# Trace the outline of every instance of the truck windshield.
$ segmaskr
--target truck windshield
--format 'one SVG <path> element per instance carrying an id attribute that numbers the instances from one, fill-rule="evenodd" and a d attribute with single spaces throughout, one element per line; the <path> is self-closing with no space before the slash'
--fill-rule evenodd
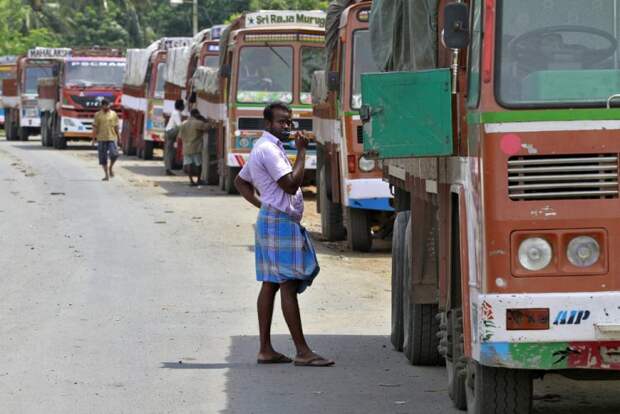
<path id="1" fill-rule="evenodd" d="M 313 73 L 324 68 L 325 62 L 325 55 L 324 48 L 312 47 L 301 47 L 301 59 L 302 63 L 301 72 L 301 83 L 300 100 L 302 104 L 312 104 L 311 89 L 311 85 Z"/>
<path id="2" fill-rule="evenodd" d="M 160 62 L 157 67 L 157 74 L 156 85 L 154 95 L 154 97 L 159 98 L 164 98 L 164 94 L 165 74 L 167 65 L 163 62 Z"/>
<path id="3" fill-rule="evenodd" d="M 360 109 L 362 101 L 361 80 L 361 74 L 372 72 L 379 72 L 379 71 L 372 56 L 371 49 L 368 45 L 370 44 L 370 35 L 368 29 L 354 31 L 353 40 L 353 55 L 352 86 L 351 107 L 354 109 Z"/>
<path id="4" fill-rule="evenodd" d="M 202 65 L 208 67 L 213 68 L 217 68 L 219 65 L 219 56 L 204 56 Z"/>
<path id="5" fill-rule="evenodd" d="M 53 68 L 50 66 L 32 66 L 30 67 L 26 67 L 25 72 L 24 83 L 25 87 L 24 89 L 24 93 L 31 94 L 38 94 L 38 79 L 40 78 L 53 77 Z"/>
<path id="6" fill-rule="evenodd" d="M 278 100 L 289 103 L 293 100 L 293 48 L 286 46 L 261 46 L 259 47 L 243 47 L 240 54 L 238 80 L 237 101 L 243 103 L 265 103 Z"/>
<path id="7" fill-rule="evenodd" d="M 98 86 L 106 86 L 121 87 L 125 68 L 125 62 L 113 61 L 99 61 L 77 60 L 67 62 L 66 67 L 65 84 L 69 85 L 85 87 Z"/>
<path id="8" fill-rule="evenodd" d="M 499 21 L 497 33 L 496 96 L 499 103 L 506 107 L 603 106 L 610 95 L 620 93 L 620 58 L 618 48 L 618 38 L 620 27 L 620 0 L 585 2 L 581 0 L 564 0 L 560 2 L 533 0 L 502 0 L 499 5 Z"/>

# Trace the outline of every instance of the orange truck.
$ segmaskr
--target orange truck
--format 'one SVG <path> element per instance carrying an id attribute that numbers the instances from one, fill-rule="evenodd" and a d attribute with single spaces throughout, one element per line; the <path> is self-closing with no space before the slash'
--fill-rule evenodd
<path id="1" fill-rule="evenodd" d="M 368 26 L 371 1 L 336 0 L 330 4 L 327 15 L 326 46 L 328 59 L 325 70 L 315 72 L 313 83 L 313 125 L 317 140 L 317 189 L 319 202 L 317 206 L 321 215 L 322 235 L 331 241 L 347 238 L 351 248 L 356 251 L 370 251 L 375 236 L 389 234 L 393 221 L 392 197 L 388 183 L 384 181 L 378 163 L 364 155 L 362 125 L 358 111 L 361 105 L 361 73 L 378 71 L 368 46 L 370 40 Z"/>
<path id="2" fill-rule="evenodd" d="M 105 99 L 110 102 L 111 108 L 120 114 L 121 106 L 122 81 L 126 64 L 121 49 L 93 48 L 91 49 L 73 49 L 70 55 L 63 59 L 52 77 L 46 77 L 38 79 L 38 104 L 41 115 L 41 142 L 43 146 L 52 147 L 59 149 L 65 149 L 68 141 L 90 141 L 92 137 L 92 126 L 95 114 L 99 109 L 102 100 Z"/>
<path id="3" fill-rule="evenodd" d="M 473 414 L 495 413 L 528 414 L 532 407 L 532 380 L 550 372 L 574 379 L 620 379 L 620 265 L 614 252 L 620 247 L 620 203 L 618 182 L 620 145 L 620 84 L 617 1 L 599 2 L 563 0 L 561 6 L 536 0 L 471 0 L 466 2 L 436 1 L 414 9 L 414 2 L 404 3 L 399 13 L 393 13 L 393 1 L 373 0 L 370 19 L 371 48 L 380 73 L 362 75 L 362 105 L 360 109 L 366 154 L 382 164 L 385 178 L 396 188 L 394 205 L 398 211 L 394 228 L 392 298 L 392 342 L 414 364 L 446 364 L 449 395 L 457 407 Z"/>
<path id="4" fill-rule="evenodd" d="M 248 12 L 230 24 L 222 34 L 220 41 L 220 56 L 218 68 L 201 67 L 194 77 L 194 83 L 197 94 L 197 106 L 201 113 L 211 119 L 220 122 L 220 127 L 209 134 L 215 140 L 218 180 L 221 188 L 230 194 L 235 192 L 233 181 L 248 158 L 254 142 L 261 136 L 263 128 L 263 109 L 267 103 L 278 100 L 289 104 L 293 111 L 293 120 L 296 128 L 312 131 L 311 81 L 313 72 L 324 66 L 324 37 L 325 13 L 320 11 L 281 11 Z M 316 166 L 316 151 L 313 143 L 306 160 L 306 179 L 313 182 Z M 296 151 L 292 142 L 284 145 L 290 158 L 294 159 Z"/>
<path id="5" fill-rule="evenodd" d="M 123 125 L 121 133 L 121 147 L 126 155 L 135 155 L 144 159 L 152 159 L 154 148 L 163 148 L 165 125 L 166 120 L 164 114 L 164 88 L 168 49 L 190 46 L 192 39 L 184 37 L 161 38 L 145 49 L 127 49 L 127 65 L 123 81 L 123 92 L 121 102 L 123 110 Z"/>
<path id="6" fill-rule="evenodd" d="M 39 134 L 41 129 L 41 111 L 38 104 L 38 79 L 53 77 L 58 73 L 61 62 L 71 54 L 71 49 L 63 48 L 46 48 L 38 47 L 28 51 L 28 55 L 19 57 L 16 62 L 15 77 L 3 80 L 3 104 L 5 111 L 5 129 L 8 140 L 28 140 L 29 136 Z"/>
<path id="7" fill-rule="evenodd" d="M 15 79 L 16 75 L 16 66 L 17 56 L 1 56 L 0 59 L 0 126 L 4 127 L 5 121 L 5 111 L 3 101 L 3 84 L 5 80 L 9 83 L 11 79 Z"/>
<path id="8" fill-rule="evenodd" d="M 196 71 L 199 67 L 217 67 L 219 62 L 219 38 L 226 25 L 218 25 L 199 32 L 193 39 L 190 46 L 170 49 L 168 53 L 167 74 L 164 89 L 164 114 L 167 121 L 174 109 L 174 104 L 177 99 L 183 99 L 186 104 L 186 116 L 190 108 L 196 105 L 196 94 L 193 88 L 192 80 Z M 217 180 L 217 163 L 215 159 L 209 160 L 207 155 L 216 151 L 209 151 L 205 148 L 206 159 L 204 159 L 203 165 L 211 165 L 211 175 L 208 168 L 203 168 L 203 175 L 202 179 L 210 184 L 218 184 L 212 180 Z M 177 168 L 181 167 L 183 154 L 181 140 L 179 139 L 176 146 L 175 163 Z M 215 144 L 214 140 L 205 143 L 211 142 Z"/>

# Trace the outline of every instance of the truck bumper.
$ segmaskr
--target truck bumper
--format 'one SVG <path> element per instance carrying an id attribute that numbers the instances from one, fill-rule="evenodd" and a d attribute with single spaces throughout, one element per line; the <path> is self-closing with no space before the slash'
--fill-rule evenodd
<path id="1" fill-rule="evenodd" d="M 39 117 L 21 117 L 20 120 L 20 127 L 27 128 L 40 128 L 41 124 L 41 118 Z"/>
<path id="2" fill-rule="evenodd" d="M 593 369 L 620 370 L 620 292 L 588 292 L 582 293 L 517 294 L 480 294 L 472 304 L 471 315 L 472 319 L 473 357 L 485 365 L 521 369 L 536 369 L 549 370 L 578 368 Z M 548 309 L 548 329 L 534 330 L 507 330 L 508 310 L 516 310 L 521 311 L 527 309 Z"/>
<path id="3" fill-rule="evenodd" d="M 383 211 L 394 211 L 390 204 L 390 200 L 392 196 L 389 188 L 389 184 L 378 178 L 373 178 L 369 179 L 344 179 L 345 206 L 352 208 Z"/>
<path id="4" fill-rule="evenodd" d="M 227 166 L 230 167 L 239 168 L 244 166 L 249 158 L 250 153 L 229 153 L 227 159 Z M 305 167 L 306 170 L 316 170 L 316 152 L 306 154 Z M 288 157 L 292 164 L 295 162 L 295 155 L 291 153 L 287 153 Z"/>

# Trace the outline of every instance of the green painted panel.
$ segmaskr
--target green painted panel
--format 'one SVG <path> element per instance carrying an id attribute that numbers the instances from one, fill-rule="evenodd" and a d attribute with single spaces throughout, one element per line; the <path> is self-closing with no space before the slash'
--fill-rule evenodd
<path id="1" fill-rule="evenodd" d="M 620 108 L 613 108 L 609 109 L 601 108 L 596 109 L 560 109 L 538 110 L 514 110 L 502 112 L 470 112 L 467 116 L 467 120 L 469 124 L 489 123 L 518 122 L 533 122 L 556 121 L 573 121 L 596 120 L 620 120 Z"/>
<path id="2" fill-rule="evenodd" d="M 536 343 L 516 343 L 510 345 L 510 353 L 513 361 L 520 367 L 534 369 L 564 369 L 568 367 L 568 359 L 562 355 L 562 351 L 566 349 L 569 344 L 565 341 L 560 343 L 546 343 L 542 344 Z"/>
<path id="3" fill-rule="evenodd" d="M 452 134 L 451 90 L 451 76 L 448 68 L 427 71 L 378 73 L 362 74 L 362 100 L 363 104 L 360 114 L 364 123 L 364 147 L 365 151 L 377 154 L 380 159 L 393 158 L 437 156 L 453 155 Z"/>

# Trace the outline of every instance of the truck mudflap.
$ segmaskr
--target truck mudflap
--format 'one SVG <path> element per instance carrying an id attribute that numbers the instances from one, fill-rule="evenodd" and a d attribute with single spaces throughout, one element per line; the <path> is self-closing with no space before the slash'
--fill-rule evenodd
<path id="1" fill-rule="evenodd" d="M 472 320 L 473 357 L 484 365 L 520 369 L 535 369 L 550 370 L 580 368 L 591 369 L 620 370 L 620 292 L 588 292 L 584 293 L 499 294 L 479 294 L 472 302 L 470 313 Z"/>
<path id="2" fill-rule="evenodd" d="M 389 202 L 393 197 L 390 191 L 389 184 L 380 178 L 371 178 L 369 179 L 345 179 L 343 183 L 344 187 L 345 204 L 347 207 L 371 210 L 388 211 L 394 211 Z"/>
<path id="3" fill-rule="evenodd" d="M 4 125 L 5 121 L 5 112 L 4 108 L 0 107 L 0 125 Z"/>
<path id="4" fill-rule="evenodd" d="M 244 166 L 247 162 L 249 158 L 250 153 L 229 153 L 227 157 L 227 166 L 239 168 Z M 313 153 L 307 153 L 305 163 L 305 170 L 316 170 L 316 153 L 312 152 Z M 292 164 L 295 162 L 296 156 L 294 151 L 287 151 L 287 155 Z"/>

